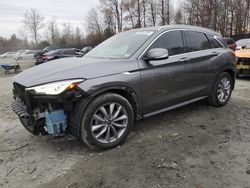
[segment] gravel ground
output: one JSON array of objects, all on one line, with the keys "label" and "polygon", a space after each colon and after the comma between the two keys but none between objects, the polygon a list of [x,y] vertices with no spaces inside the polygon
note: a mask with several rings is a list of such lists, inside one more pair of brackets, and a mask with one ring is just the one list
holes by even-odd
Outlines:
[{"label": "gravel ground", "polygon": [[[221,108],[210,107],[203,101],[193,104],[137,122],[125,144],[112,150],[101,152],[92,151],[79,141],[71,137],[62,138],[54,140],[49,137],[35,137],[25,130],[10,108],[12,81],[13,74],[4,77],[0,69],[0,183],[0,187],[61,187],[75,188],[80,187],[94,188],[103,187],[107,188],[112,187],[126,187],[137,188],[142,187],[157,188],[174,187],[219,188],[223,187],[228,188],[245,188],[250,187],[250,77],[243,77],[237,80],[236,88],[228,105]],[[24,67],[32,65],[24,63]]]}]

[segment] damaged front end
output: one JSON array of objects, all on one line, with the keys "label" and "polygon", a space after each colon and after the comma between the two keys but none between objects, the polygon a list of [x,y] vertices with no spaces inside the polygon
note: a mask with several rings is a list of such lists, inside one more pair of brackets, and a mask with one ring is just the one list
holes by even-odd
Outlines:
[{"label": "damaged front end", "polygon": [[76,105],[86,93],[76,86],[84,80],[77,80],[63,81],[52,83],[46,84],[39,86],[31,87],[27,88],[23,86],[16,82],[14,82],[14,86],[13,90],[14,100],[11,106],[13,110],[18,116],[20,120],[26,129],[33,134],[36,135],[42,134],[43,135],[61,136],[73,131],[69,130],[75,125],[69,126],[70,119]]}]

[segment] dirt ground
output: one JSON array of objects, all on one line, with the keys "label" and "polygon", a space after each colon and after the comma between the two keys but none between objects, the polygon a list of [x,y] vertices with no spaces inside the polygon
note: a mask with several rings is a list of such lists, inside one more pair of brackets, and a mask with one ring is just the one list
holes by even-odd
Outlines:
[{"label": "dirt ground", "polygon": [[236,88],[228,105],[221,108],[210,107],[202,101],[137,122],[125,144],[112,150],[101,152],[92,151],[79,141],[69,137],[54,140],[49,137],[35,137],[26,131],[10,108],[11,98],[12,79],[13,75],[4,76],[0,71],[0,187],[42,187],[75,188],[82,187],[91,188],[108,187],[117,188],[138,188],[142,187],[155,188],[189,187],[200,188],[250,188],[250,77],[243,77],[237,80]]}]

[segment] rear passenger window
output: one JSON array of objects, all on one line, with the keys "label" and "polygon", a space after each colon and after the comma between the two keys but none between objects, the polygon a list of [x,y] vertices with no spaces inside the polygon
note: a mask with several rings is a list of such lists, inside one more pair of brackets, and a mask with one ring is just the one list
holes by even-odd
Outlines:
[{"label": "rear passenger window", "polygon": [[207,36],[209,40],[211,48],[221,48],[222,47],[219,43],[214,37],[213,35],[207,34]]},{"label": "rear passenger window", "polygon": [[208,40],[205,34],[200,32],[190,31],[186,31],[185,33],[187,44],[187,51],[189,52],[196,51],[205,50],[210,48],[210,45]]},{"label": "rear passenger window", "polygon": [[175,55],[179,54],[184,53],[185,50],[184,49],[183,41],[181,33],[181,31],[171,31],[169,32],[168,32],[159,37],[151,46],[149,49],[149,50],[155,48],[163,48],[168,50],[169,51],[169,55]]}]

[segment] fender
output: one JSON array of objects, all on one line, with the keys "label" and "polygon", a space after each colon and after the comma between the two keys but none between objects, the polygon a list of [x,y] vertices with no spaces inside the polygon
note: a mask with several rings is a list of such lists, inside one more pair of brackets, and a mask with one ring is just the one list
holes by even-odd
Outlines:
[{"label": "fender", "polygon": [[[123,95],[119,92],[123,92],[126,93],[130,96],[134,103],[132,105],[135,110],[135,116],[137,120],[142,119],[142,113],[141,102],[138,97],[135,91],[129,87],[124,85],[112,85],[114,86],[105,87],[90,93],[89,92],[87,98],[86,96],[82,98],[81,102],[78,102],[75,107],[73,113],[71,113],[69,118],[70,128],[70,132],[75,136],[78,138],[80,137],[81,127],[81,121],[82,115],[86,109],[87,109],[90,102],[96,97],[101,94],[108,92],[112,92],[117,93]],[[128,99],[130,102],[131,103],[132,102]]]}]

